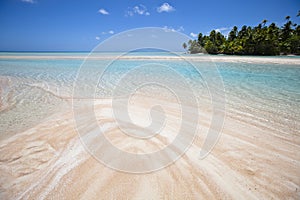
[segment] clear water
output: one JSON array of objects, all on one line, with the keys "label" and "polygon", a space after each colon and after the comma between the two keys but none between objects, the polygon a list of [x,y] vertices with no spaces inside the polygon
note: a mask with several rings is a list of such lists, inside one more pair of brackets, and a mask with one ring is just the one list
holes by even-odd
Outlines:
[{"label": "clear water", "polygon": [[[77,53],[0,53],[0,61],[0,92],[1,96],[0,109],[0,138],[4,138],[30,127],[64,107],[69,105],[68,100],[73,96],[73,85],[80,67],[87,53],[81,52]],[[217,62],[216,65],[223,79],[225,88],[227,116],[237,119],[244,123],[250,123],[259,127],[271,129],[277,134],[299,134],[300,122],[300,65],[258,64]],[[120,78],[135,66],[149,64],[149,60],[116,60],[107,70],[95,89],[95,98],[111,97],[114,88]],[[182,75],[191,86],[199,98],[210,96],[200,74],[186,63],[178,60],[151,60],[151,66],[156,67],[163,65],[171,66],[173,70]],[[136,84],[148,76],[154,76],[160,79],[174,81],[175,87],[182,87],[167,70],[148,70],[130,77],[130,84]],[[106,67],[107,60],[100,60],[90,64],[86,70],[84,79],[81,83],[82,93],[95,86],[90,77],[97,69]],[[176,56],[165,52],[135,52],[130,55],[139,56]],[[197,66],[209,71],[211,63],[199,62]],[[116,55],[112,53],[101,53],[102,57]],[[124,91],[130,85],[123,85]]]}]

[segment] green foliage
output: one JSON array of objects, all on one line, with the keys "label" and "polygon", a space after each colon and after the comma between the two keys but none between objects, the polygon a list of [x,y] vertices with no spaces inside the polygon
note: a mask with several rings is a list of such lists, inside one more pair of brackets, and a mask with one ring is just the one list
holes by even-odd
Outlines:
[{"label": "green foliage", "polygon": [[213,42],[209,40],[210,41],[207,41],[204,47],[208,53],[209,52],[211,54],[217,54],[218,53],[218,49],[216,45],[213,43],[215,42]]},{"label": "green foliage", "polygon": [[[247,26],[243,26],[240,31],[235,25],[229,33],[227,38],[219,32],[212,30],[208,36],[199,33],[198,39],[193,41],[191,39],[188,44],[188,51],[193,54],[196,53],[203,53],[204,49],[210,54],[217,54],[224,53],[222,54],[241,55],[270,55],[289,54],[293,54],[300,55],[300,26],[292,23],[290,16],[285,16],[286,22],[281,28],[277,27],[275,23],[272,23],[268,26],[266,25],[268,21],[265,18],[261,23],[254,27]],[[298,18],[300,15],[300,10],[297,16]]]},{"label": "green foliage", "polygon": [[198,42],[199,41],[193,40],[193,41],[191,40],[188,42],[189,46],[188,51],[192,54],[199,53],[203,53],[205,52],[203,48],[203,47],[200,46]]},{"label": "green foliage", "polygon": [[185,43],[183,43],[183,48],[186,49],[187,48],[187,44]]}]

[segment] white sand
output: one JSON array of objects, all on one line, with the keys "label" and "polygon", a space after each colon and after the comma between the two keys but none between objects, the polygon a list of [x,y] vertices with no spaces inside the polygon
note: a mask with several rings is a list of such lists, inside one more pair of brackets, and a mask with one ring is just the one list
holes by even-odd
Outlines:
[{"label": "white sand", "polygon": [[[95,59],[96,60],[113,60],[117,58],[119,59],[134,60],[180,60],[185,59],[193,61],[201,62],[239,62],[254,63],[277,64],[285,64],[300,65],[300,57],[285,57],[279,56],[275,57],[261,56],[235,56],[225,55],[227,56],[221,55],[199,55],[201,56],[194,55],[190,56],[179,54],[176,56],[154,56],[132,55],[125,55],[121,57],[105,55],[93,54],[89,56],[89,60]],[[66,55],[59,56],[55,55],[17,55],[19,56],[11,55],[0,55],[0,59],[48,59],[46,60],[53,59],[76,59],[83,60],[87,57],[84,56]]]},{"label": "white sand", "polygon": [[[192,146],[183,157],[172,165],[156,172],[139,175],[118,172],[108,168],[101,164],[85,151],[76,132],[72,112],[69,108],[53,116],[48,120],[28,130],[0,142],[0,191],[1,199],[245,199],[300,199],[300,150],[299,135],[286,134],[284,139],[278,137],[269,130],[262,130],[252,125],[242,123],[233,119],[227,118],[224,127],[222,136],[210,155],[203,160],[197,159],[209,124],[209,111],[202,113],[201,122],[201,133]],[[96,101],[95,111],[99,124],[103,127],[108,138],[117,146],[133,152],[143,152],[152,151],[153,146],[145,146],[138,144],[134,147],[128,147],[128,136],[117,134],[121,131],[112,123],[111,114],[111,106],[110,99]],[[134,108],[135,112],[143,112],[148,106],[147,101],[139,101],[138,106]],[[172,123],[176,125],[176,118],[170,120],[170,126],[165,127],[172,133]],[[161,136],[157,142],[165,143],[168,136]],[[84,118],[86,114],[83,110],[82,117]],[[167,104],[175,109],[175,105]]]}]

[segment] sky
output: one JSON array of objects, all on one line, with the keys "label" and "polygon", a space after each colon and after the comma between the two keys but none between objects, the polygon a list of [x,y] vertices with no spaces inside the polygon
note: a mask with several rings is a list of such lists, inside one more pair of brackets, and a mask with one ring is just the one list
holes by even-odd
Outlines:
[{"label": "sky", "polygon": [[212,1],[204,0],[0,0],[0,51],[90,51],[98,44],[114,35],[134,28],[153,27],[158,27],[167,29],[173,31],[178,31],[192,38],[197,36],[199,32],[207,34],[214,28],[226,35],[235,24],[240,28],[244,25],[254,26],[266,19],[270,22],[274,22],[281,27],[285,21],[285,16],[289,15],[294,23],[300,24],[300,17],[296,18],[300,5],[300,0],[216,0]]}]

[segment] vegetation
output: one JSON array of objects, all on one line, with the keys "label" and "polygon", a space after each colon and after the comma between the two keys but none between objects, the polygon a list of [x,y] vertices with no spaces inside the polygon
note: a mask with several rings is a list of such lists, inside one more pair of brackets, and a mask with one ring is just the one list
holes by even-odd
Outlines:
[{"label": "vegetation", "polygon": [[[226,38],[222,33],[212,30],[208,36],[201,33],[199,33],[197,40],[189,40],[188,45],[185,43],[182,45],[185,50],[188,46],[188,50],[191,54],[200,53],[205,53],[204,48],[208,54],[219,54],[242,55],[266,55],[293,54],[300,55],[300,25],[294,24],[291,20],[291,16],[286,16],[286,23],[280,28],[274,23],[269,24],[269,26],[266,25],[268,21],[265,18],[261,23],[254,27],[248,26],[243,26],[239,31],[237,26],[234,26]],[[300,12],[299,10],[297,17],[300,17]]]}]

